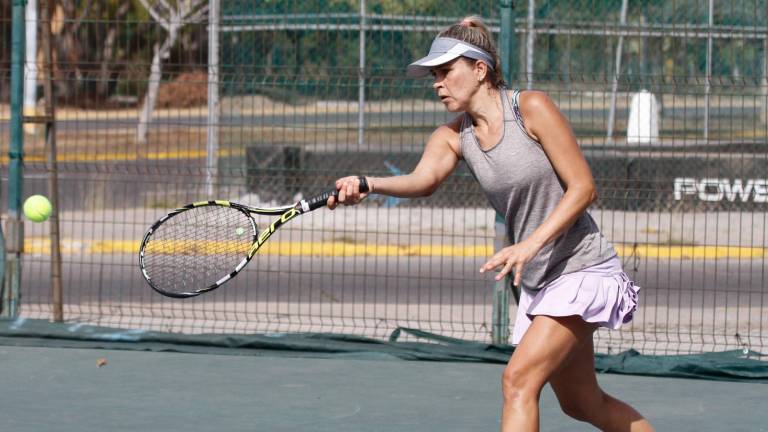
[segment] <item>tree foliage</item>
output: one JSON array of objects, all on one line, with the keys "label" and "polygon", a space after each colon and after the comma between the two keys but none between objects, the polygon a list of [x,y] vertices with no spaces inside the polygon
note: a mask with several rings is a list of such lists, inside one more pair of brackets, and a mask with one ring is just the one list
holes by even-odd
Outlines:
[{"label": "tree foliage", "polygon": [[[222,26],[240,27],[243,31],[225,31],[220,34],[222,75],[225,94],[289,91],[288,98],[308,92],[323,96],[355,100],[359,73],[359,31],[353,26],[359,23],[360,0],[297,1],[277,0],[221,0]],[[59,103],[85,105],[110,103],[116,95],[140,99],[146,90],[156,43],[163,41],[167,33],[138,0],[57,0],[54,45]],[[425,53],[438,28],[466,15],[478,14],[498,27],[499,5],[498,0],[366,0],[368,19],[365,73],[371,96],[409,94],[401,78],[405,65]],[[534,67],[537,81],[610,81],[617,38],[608,31],[618,25],[621,0],[536,0],[535,20],[538,28],[564,29],[589,27],[606,30],[603,35],[587,35],[565,31],[554,34],[541,33],[536,37]],[[639,86],[651,82],[702,78],[706,69],[707,39],[672,35],[682,29],[706,29],[709,0],[651,0],[629,2],[627,25],[654,29],[657,34],[647,37],[633,36],[625,38],[622,83]],[[766,54],[762,39],[716,38],[713,44],[713,74],[719,79],[758,81],[762,79]],[[207,63],[207,23],[184,26],[163,62],[162,81],[172,80],[183,71],[205,71]],[[765,31],[768,12],[767,0],[737,0],[715,3],[714,18],[716,31],[726,32],[748,28]],[[0,0],[0,67],[3,83],[7,82],[7,66],[10,59],[10,0]],[[524,61],[527,0],[513,0],[518,53]],[[382,30],[376,26],[397,24],[416,31]],[[343,30],[326,30],[322,25],[349,25]],[[0,95],[7,99],[7,85],[1,86]],[[259,31],[247,28],[260,25]]]}]

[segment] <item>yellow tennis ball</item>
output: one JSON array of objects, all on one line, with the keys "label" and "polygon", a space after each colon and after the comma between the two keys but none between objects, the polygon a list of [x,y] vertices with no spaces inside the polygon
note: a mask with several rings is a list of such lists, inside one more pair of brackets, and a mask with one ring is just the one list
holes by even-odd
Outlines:
[{"label": "yellow tennis ball", "polygon": [[52,211],[52,206],[49,200],[45,196],[39,195],[33,195],[25,200],[23,207],[24,215],[30,220],[34,222],[42,222],[48,219]]}]

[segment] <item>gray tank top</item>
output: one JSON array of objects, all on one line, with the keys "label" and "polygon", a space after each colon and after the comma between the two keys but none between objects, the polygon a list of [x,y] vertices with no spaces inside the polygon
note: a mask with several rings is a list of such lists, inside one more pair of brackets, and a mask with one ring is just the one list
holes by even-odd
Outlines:
[{"label": "gray tank top", "polygon": [[[465,113],[460,132],[460,148],[461,156],[481,186],[494,209],[504,217],[510,243],[514,244],[528,238],[545,220],[553,211],[564,195],[564,188],[541,145],[526,133],[518,102],[519,91],[514,91],[511,96],[503,87],[500,91],[504,114],[504,129],[502,137],[496,145],[488,150],[482,149],[475,135],[471,117]],[[543,247],[536,257],[525,266],[522,278],[522,285],[529,290],[539,290],[561,275],[577,271],[605,261],[616,255],[614,248],[600,232],[593,218],[585,211],[570,228],[553,241]]]}]

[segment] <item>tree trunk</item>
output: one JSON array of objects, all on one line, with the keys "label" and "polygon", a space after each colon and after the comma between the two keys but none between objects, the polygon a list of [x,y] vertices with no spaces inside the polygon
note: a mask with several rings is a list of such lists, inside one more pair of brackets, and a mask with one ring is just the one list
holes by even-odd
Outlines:
[{"label": "tree trunk", "polygon": [[115,18],[109,21],[109,27],[102,52],[98,83],[97,88],[97,93],[100,98],[104,98],[108,97],[109,87],[110,71],[109,67],[113,59],[114,53],[115,40],[122,20],[124,20],[131,6],[131,2],[125,2],[120,5],[117,11]]},{"label": "tree trunk", "polygon": [[79,2],[72,0],[60,0],[63,23],[60,34],[54,34],[53,42],[56,48],[56,55],[59,63],[63,65],[63,70],[59,70],[61,76],[57,77],[54,81],[61,99],[77,103],[74,99],[80,93],[79,89],[86,83],[81,67],[83,62],[87,62],[84,53],[82,42],[79,37],[80,26],[87,17],[90,10],[92,1],[88,1],[80,9],[80,16],[78,16]]},{"label": "tree trunk", "polygon": [[139,117],[137,129],[137,144],[142,147],[146,145],[148,136],[149,128],[155,106],[161,78],[162,78],[162,59],[166,58],[174,44],[178,35],[178,25],[171,24],[168,35],[162,45],[155,44],[147,90]]}]

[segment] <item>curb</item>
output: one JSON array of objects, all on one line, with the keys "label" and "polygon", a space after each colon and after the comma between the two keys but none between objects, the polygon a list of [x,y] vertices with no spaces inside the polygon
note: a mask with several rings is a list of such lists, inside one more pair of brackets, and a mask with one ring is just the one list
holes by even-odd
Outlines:
[{"label": "curb", "polygon": [[[459,245],[435,244],[396,245],[378,244],[359,244],[340,242],[275,242],[267,242],[259,251],[259,255],[288,256],[340,257],[364,256],[373,257],[490,257],[494,252],[493,244]],[[614,244],[618,256],[625,257],[651,258],[680,260],[693,259],[758,259],[768,257],[768,248],[760,247],[677,245],[671,246],[648,244]],[[138,254],[140,240],[96,240],[62,239],[61,246],[62,254]],[[50,255],[50,239],[45,237],[33,237],[25,239],[24,252],[29,254]]]}]

